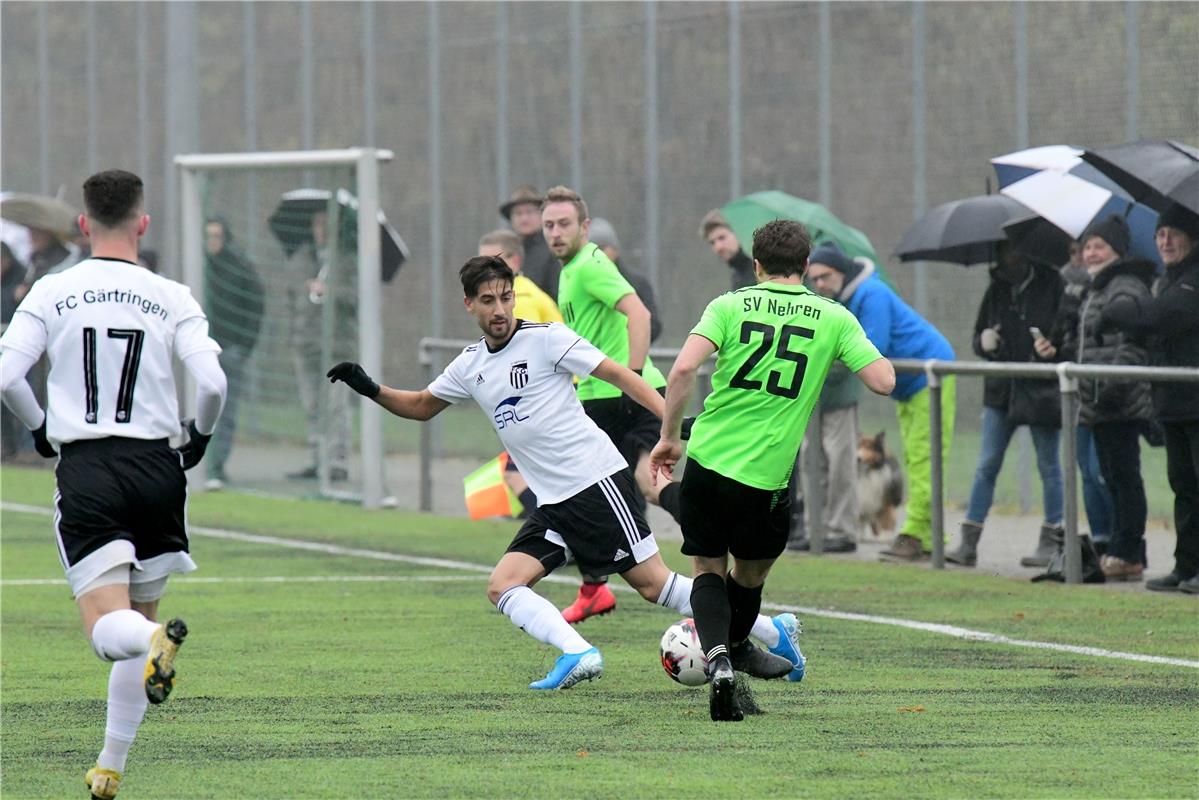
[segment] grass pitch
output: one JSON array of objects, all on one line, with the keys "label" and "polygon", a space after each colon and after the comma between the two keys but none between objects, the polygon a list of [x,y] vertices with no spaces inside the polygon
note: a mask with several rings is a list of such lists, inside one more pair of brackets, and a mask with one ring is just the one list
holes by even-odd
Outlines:
[{"label": "grass pitch", "polygon": [[[753,683],[765,715],[719,726],[707,719],[706,692],[673,685],[657,664],[657,640],[674,615],[623,593],[616,614],[584,623],[580,631],[605,653],[604,679],[562,693],[536,694],[524,687],[547,671],[556,654],[515,630],[484,597],[486,569],[501,554],[516,526],[392,512],[368,513],[345,505],[204,494],[190,503],[191,524],[358,549],[367,553],[339,555],[195,533],[192,550],[202,571],[171,583],[161,613],[185,617],[192,631],[178,661],[180,679],[169,702],[150,709],[130,759],[120,798],[581,797],[741,796],[746,797],[1195,797],[1199,780],[1199,670],[977,642],[883,625],[808,616],[803,644],[811,664],[804,684]],[[1019,638],[1199,660],[1199,605],[1194,598],[1022,582],[967,573],[785,555],[767,587],[768,601],[958,625]],[[65,585],[20,583],[61,577],[48,516],[2,512],[0,785],[6,798],[87,797],[81,778],[101,745],[107,669],[90,652]],[[0,477],[4,502],[48,506],[53,486],[46,472],[5,469]],[[369,558],[371,552],[467,562],[479,569]],[[572,585],[544,584],[541,590],[561,606],[573,597]],[[662,548],[673,567],[685,567],[674,542]]]}]

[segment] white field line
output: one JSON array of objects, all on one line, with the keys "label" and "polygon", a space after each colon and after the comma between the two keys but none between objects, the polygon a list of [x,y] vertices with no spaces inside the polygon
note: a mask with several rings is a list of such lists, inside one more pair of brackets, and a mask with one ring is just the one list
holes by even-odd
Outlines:
[{"label": "white field line", "polygon": [[[906,619],[763,602],[763,609],[773,611],[788,611],[802,615],[893,626],[950,636],[959,639],[1045,650],[1112,659],[1199,669],[1199,661],[1110,650],[1092,647],[1018,639],[983,631]],[[484,565],[447,559],[404,555],[391,552],[349,547],[200,526],[189,526],[188,535],[268,545],[341,556],[352,556],[376,560],[466,571],[478,574],[490,574],[492,567]],[[51,517],[51,510],[44,507],[2,502],[0,509]],[[574,577],[549,575],[543,581],[565,584],[578,583]],[[611,588],[618,591],[633,592],[630,587],[614,584]]]}]

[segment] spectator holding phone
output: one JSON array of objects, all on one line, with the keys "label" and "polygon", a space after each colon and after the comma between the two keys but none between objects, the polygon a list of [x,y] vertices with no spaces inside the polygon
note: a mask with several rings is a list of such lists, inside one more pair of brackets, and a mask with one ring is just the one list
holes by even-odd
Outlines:
[{"label": "spectator holding phone", "polygon": [[[961,523],[958,546],[945,554],[948,562],[971,567],[977,563],[977,548],[994,495],[995,484],[1011,439],[1018,426],[1029,425],[1042,484],[1043,516],[1036,552],[1020,560],[1023,566],[1045,566],[1063,539],[1063,486],[1059,460],[1060,416],[1057,388],[1052,381],[990,377],[985,379],[982,418],[982,442],[965,520]],[[972,346],[978,356],[986,360],[1024,362],[1037,360],[1033,339],[1051,329],[1057,316],[1063,290],[1063,280],[1053,268],[1025,260],[1005,242],[998,247],[996,262],[990,269],[990,283],[979,307]]]}]

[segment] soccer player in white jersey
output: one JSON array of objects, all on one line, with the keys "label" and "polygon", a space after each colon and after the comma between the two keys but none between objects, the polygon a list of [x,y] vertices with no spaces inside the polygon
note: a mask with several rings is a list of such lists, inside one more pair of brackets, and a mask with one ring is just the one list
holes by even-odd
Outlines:
[{"label": "soccer player in white jersey", "polygon": [[[530,636],[563,651],[545,678],[529,684],[535,690],[564,689],[602,674],[603,656],[562,617],[558,608],[531,589],[538,580],[573,558],[586,573],[604,575],[619,573],[644,599],[689,615],[691,579],[672,572],[661,559],[656,542],[633,498],[637,490],[627,463],[608,436],[585,414],[574,389],[572,377],[592,375],[609,382],[660,417],[664,409],[664,399],[637,374],[609,358],[562,323],[535,324],[514,318],[513,272],[500,257],[480,256],[469,260],[460,271],[466,308],[484,333],[479,342],[466,347],[424,391],[406,391],[378,385],[358,364],[343,361],[327,373],[332,381],[341,381],[398,416],[425,422],[455,402],[473,398],[491,420],[504,446],[537,496],[538,506],[522,526],[491,574],[487,592],[492,603]],[[752,632],[773,654],[751,646],[738,654],[738,669],[758,677],[783,677],[801,660],[792,614],[773,619],[759,615]]]},{"label": "soccer player in white jersey", "polygon": [[[57,458],[54,526],[60,558],[94,653],[111,664],[104,747],[85,780],[94,797],[106,800],[118,792],[126,759],[149,702],[161,703],[172,690],[175,655],[188,630],[180,618],[157,624],[157,606],[170,573],[194,571],[185,528],[186,470],[200,461],[224,402],[226,382],[218,362],[219,346],[209,337],[207,319],[187,287],[138,266],[138,242],[150,222],[143,210],[143,182],[135,174],[113,169],[89,177],[83,186],[85,213],[79,217],[80,229],[90,238],[92,257],[66,270],[37,280],[21,303],[0,342],[0,388],[5,403],[33,434],[38,453]],[[167,441],[181,431],[172,360],[178,358],[197,382],[196,417],[189,427],[190,441],[177,451]],[[50,360],[46,411],[41,410],[25,376],[44,352]]]}]

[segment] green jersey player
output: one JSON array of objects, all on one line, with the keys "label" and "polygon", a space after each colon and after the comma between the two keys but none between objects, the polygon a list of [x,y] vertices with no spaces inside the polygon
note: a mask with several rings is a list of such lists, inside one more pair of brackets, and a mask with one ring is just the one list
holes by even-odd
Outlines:
[{"label": "green jersey player", "polygon": [[[807,230],[797,222],[776,220],[755,231],[753,243],[754,266],[759,283],[718,297],[710,303],[676,359],[668,383],[661,439],[651,454],[651,471],[669,479],[684,450],[680,432],[684,411],[694,390],[697,368],[715,351],[718,357],[711,391],[692,429],[681,493],[682,552],[693,557],[692,608],[711,677],[710,711],[713,720],[739,720],[743,717],[734,695],[734,674],[728,655],[744,643],[760,607],[763,584],[773,562],[785,550],[790,518],[788,483],[806,425],[833,360],[843,361],[872,391],[887,396],[895,384],[895,370],[867,338],[856,318],[842,305],[810,292],[802,283],[811,246]],[[802,659],[790,676],[793,681],[803,677]]]}]

